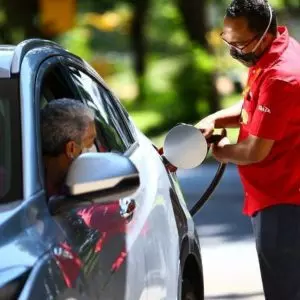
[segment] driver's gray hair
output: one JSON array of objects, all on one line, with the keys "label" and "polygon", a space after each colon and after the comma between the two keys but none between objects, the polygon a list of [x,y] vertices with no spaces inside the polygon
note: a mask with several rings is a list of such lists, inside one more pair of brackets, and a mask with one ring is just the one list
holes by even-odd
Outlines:
[{"label": "driver's gray hair", "polygon": [[65,144],[70,141],[73,141],[80,145],[84,134],[90,123],[94,121],[94,112],[78,100],[64,98],[60,99],[54,100],[47,104],[41,111],[41,131],[42,151],[43,155],[57,156],[63,152]]}]

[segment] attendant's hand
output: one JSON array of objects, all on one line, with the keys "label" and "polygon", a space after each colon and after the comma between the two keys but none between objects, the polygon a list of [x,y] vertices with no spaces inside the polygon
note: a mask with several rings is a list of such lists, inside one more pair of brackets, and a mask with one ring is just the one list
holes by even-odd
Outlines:
[{"label": "attendant's hand", "polygon": [[215,123],[211,118],[207,117],[206,117],[196,124],[195,127],[200,130],[203,134],[205,138],[208,138],[212,135],[214,131]]},{"label": "attendant's hand", "polygon": [[224,137],[216,144],[212,144],[212,154],[214,158],[218,161],[222,163],[228,163],[228,162],[225,157],[223,153],[223,149],[226,145],[230,145],[230,141],[227,136],[227,133],[225,129],[224,128],[222,134]]}]

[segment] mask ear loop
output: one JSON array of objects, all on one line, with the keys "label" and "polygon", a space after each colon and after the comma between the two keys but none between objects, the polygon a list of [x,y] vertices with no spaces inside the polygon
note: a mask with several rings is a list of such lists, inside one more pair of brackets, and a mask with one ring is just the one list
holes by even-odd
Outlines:
[{"label": "mask ear loop", "polygon": [[260,39],[257,44],[252,51],[253,52],[255,52],[256,51],[258,47],[261,43],[263,39],[267,33],[271,25],[273,16],[272,9],[269,3],[268,5],[270,13],[270,18],[269,23],[265,31]]}]

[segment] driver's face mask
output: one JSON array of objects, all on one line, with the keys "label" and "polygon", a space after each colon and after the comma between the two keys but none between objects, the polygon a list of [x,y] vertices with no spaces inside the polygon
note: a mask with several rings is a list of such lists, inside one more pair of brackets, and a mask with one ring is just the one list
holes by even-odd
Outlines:
[{"label": "driver's face mask", "polygon": [[87,148],[85,147],[83,148],[81,153],[94,153],[98,152],[97,149],[97,148],[94,143],[91,147]]},{"label": "driver's face mask", "polygon": [[79,144],[77,144],[77,148],[78,146],[80,150],[77,155],[71,154],[69,156],[70,160],[73,161],[79,156],[84,153],[94,153],[98,152],[97,147],[93,143],[91,147],[85,147]]},{"label": "driver's face mask", "polygon": [[245,53],[243,53],[242,49],[241,49],[231,46],[230,50],[230,54],[233,58],[237,60],[243,64],[247,67],[251,67],[256,64],[259,59],[262,55],[262,54],[258,56],[255,53],[258,48],[266,35],[270,27],[272,20],[272,10],[270,5],[269,4],[270,18],[269,23],[265,31],[251,52]]}]

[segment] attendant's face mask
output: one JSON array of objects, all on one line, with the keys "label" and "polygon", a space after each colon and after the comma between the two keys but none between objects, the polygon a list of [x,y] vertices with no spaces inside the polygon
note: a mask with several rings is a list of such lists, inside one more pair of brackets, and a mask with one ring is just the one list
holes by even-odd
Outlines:
[{"label": "attendant's face mask", "polygon": [[230,54],[233,58],[237,60],[247,67],[251,67],[255,65],[259,59],[263,54],[258,55],[255,53],[261,44],[269,29],[272,21],[272,10],[270,4],[269,6],[270,14],[270,18],[269,23],[265,31],[251,52],[245,53],[242,51],[248,46],[257,38],[258,38],[258,35],[254,36],[248,43],[241,48],[236,47],[230,44],[226,41],[223,39],[226,44],[230,47]]},{"label": "attendant's face mask", "polygon": [[256,55],[255,52],[260,44],[259,42],[257,45],[251,52],[247,53],[243,53],[241,50],[237,48],[231,47],[230,52],[231,57],[237,60],[247,67],[251,67],[255,65],[261,56]]}]

